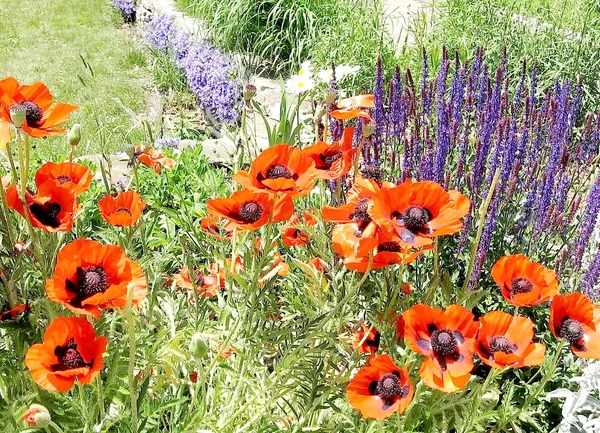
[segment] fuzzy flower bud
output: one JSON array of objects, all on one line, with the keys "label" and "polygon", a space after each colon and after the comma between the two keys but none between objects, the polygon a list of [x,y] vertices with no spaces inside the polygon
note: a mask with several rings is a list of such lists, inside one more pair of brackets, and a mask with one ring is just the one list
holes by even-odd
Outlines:
[{"label": "fuzzy flower bud", "polygon": [[208,347],[201,333],[197,332],[192,337],[189,344],[189,350],[195,358],[199,359],[204,358],[208,350]]},{"label": "fuzzy flower bud", "polygon": [[32,404],[27,411],[23,414],[22,418],[28,425],[32,426],[36,426],[42,428],[48,427],[51,421],[51,417],[49,412],[44,406],[37,404]]},{"label": "fuzzy flower bud", "polygon": [[251,84],[246,84],[244,88],[243,97],[246,102],[248,102],[255,96],[257,89],[255,85]]},{"label": "fuzzy flower bud", "polygon": [[130,144],[125,147],[125,152],[130,159],[132,159],[135,157],[136,149],[133,145]]},{"label": "fuzzy flower bud", "polygon": [[81,139],[81,126],[78,124],[74,124],[69,130],[67,136],[68,141],[71,146],[74,147],[78,145]]},{"label": "fuzzy flower bud", "polygon": [[15,126],[15,127],[20,128],[24,122],[26,118],[27,112],[27,106],[24,104],[16,104],[9,108],[11,120]]}]

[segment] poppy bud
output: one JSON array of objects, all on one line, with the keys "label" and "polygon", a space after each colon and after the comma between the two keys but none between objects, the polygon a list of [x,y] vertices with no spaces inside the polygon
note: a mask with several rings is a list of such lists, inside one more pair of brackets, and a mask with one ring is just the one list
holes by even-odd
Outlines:
[{"label": "poppy bud", "polygon": [[49,412],[44,406],[37,404],[32,404],[29,408],[23,415],[23,419],[28,425],[32,426],[36,426],[42,428],[48,427],[51,421],[51,417]]},{"label": "poppy bud", "polygon": [[81,137],[81,126],[78,124],[74,124],[70,129],[68,132],[67,137],[69,144],[73,147],[77,146],[79,144]]},{"label": "poppy bud", "polygon": [[332,105],[334,103],[337,96],[337,93],[335,89],[331,88],[327,88],[326,90],[325,88],[325,101],[328,105]]},{"label": "poppy bud", "polygon": [[369,121],[371,122],[366,122],[362,124],[362,128],[363,136],[366,138],[370,137],[374,132],[376,128],[376,125],[374,121]]},{"label": "poppy bud", "polygon": [[136,149],[133,145],[130,144],[125,147],[125,152],[128,156],[131,160],[132,159],[135,157]]},{"label": "poppy bud", "polygon": [[255,95],[257,90],[255,85],[251,84],[246,84],[244,88],[244,90],[243,97],[246,102],[249,102]]},{"label": "poppy bud", "polygon": [[13,123],[15,127],[20,128],[24,122],[26,118],[27,112],[27,106],[23,104],[14,104],[10,109],[10,116]]},{"label": "poppy bud", "polygon": [[201,333],[197,332],[192,337],[189,344],[189,350],[195,358],[200,359],[204,358],[208,350],[208,347]]}]

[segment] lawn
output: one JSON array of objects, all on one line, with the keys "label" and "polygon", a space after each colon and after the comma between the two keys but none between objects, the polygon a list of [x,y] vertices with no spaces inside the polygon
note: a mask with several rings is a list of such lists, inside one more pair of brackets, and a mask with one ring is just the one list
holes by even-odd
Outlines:
[{"label": "lawn", "polygon": [[[80,105],[80,110],[71,118],[83,127],[82,145],[76,150],[79,155],[120,150],[130,140],[134,121],[128,112],[143,114],[148,110],[148,97],[152,85],[146,62],[146,54],[129,41],[120,25],[121,18],[108,2],[101,0],[66,0],[62,1],[36,0],[26,3],[16,0],[3,0],[0,4],[0,15],[2,22],[0,29],[0,77],[13,76],[26,85],[40,80],[48,85],[57,101]],[[56,148],[63,150],[68,147],[62,138],[46,140],[40,144],[37,155],[45,159],[55,158],[60,154]]]}]

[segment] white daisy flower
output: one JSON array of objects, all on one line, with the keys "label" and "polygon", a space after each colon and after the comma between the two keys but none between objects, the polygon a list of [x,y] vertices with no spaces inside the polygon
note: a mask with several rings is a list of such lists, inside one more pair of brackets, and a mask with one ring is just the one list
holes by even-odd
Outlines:
[{"label": "white daisy flower", "polygon": [[311,78],[312,76],[312,65],[309,59],[301,64],[300,70],[299,70],[297,75],[304,78]]},{"label": "white daisy flower", "polygon": [[313,89],[315,85],[314,82],[310,76],[308,77],[298,75],[294,75],[290,79],[286,81],[286,92],[292,94],[299,94]]},{"label": "white daisy flower", "polygon": [[331,81],[333,78],[333,73],[331,69],[323,69],[318,72],[317,75],[320,81],[327,83]]}]

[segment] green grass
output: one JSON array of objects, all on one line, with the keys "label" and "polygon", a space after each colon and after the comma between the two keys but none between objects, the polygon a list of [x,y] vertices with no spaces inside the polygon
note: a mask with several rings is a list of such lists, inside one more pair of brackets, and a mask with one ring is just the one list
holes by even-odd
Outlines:
[{"label": "green grass", "polygon": [[[122,28],[118,14],[106,0],[66,0],[58,2],[49,0],[35,0],[25,3],[18,0],[3,0],[0,4],[0,15],[2,22],[0,29],[0,77],[13,76],[26,85],[40,80],[49,87],[56,101],[76,104],[82,108],[72,116],[72,122],[81,123],[83,130],[83,139],[76,153],[83,154],[115,151],[123,148],[130,138],[134,121],[128,110],[138,113],[145,113],[150,76],[146,53],[128,41]],[[37,156],[46,159],[64,155],[66,144],[63,137],[43,141],[37,140]]]},{"label": "green grass", "polygon": [[549,88],[557,77],[569,78],[575,81],[579,74],[584,74],[584,82],[590,108],[598,106],[597,98],[592,98],[599,91],[600,51],[597,46],[600,35],[600,5],[589,0],[478,0],[443,0],[435,2],[435,12],[427,18],[421,16],[414,22],[416,45],[426,47],[435,67],[440,61],[442,44],[447,45],[451,52],[458,50],[462,58],[468,58],[477,46],[485,46],[486,57],[498,63],[504,45],[507,45],[509,70],[518,73],[521,58],[527,58],[530,65],[536,61],[539,67],[541,88]]}]

